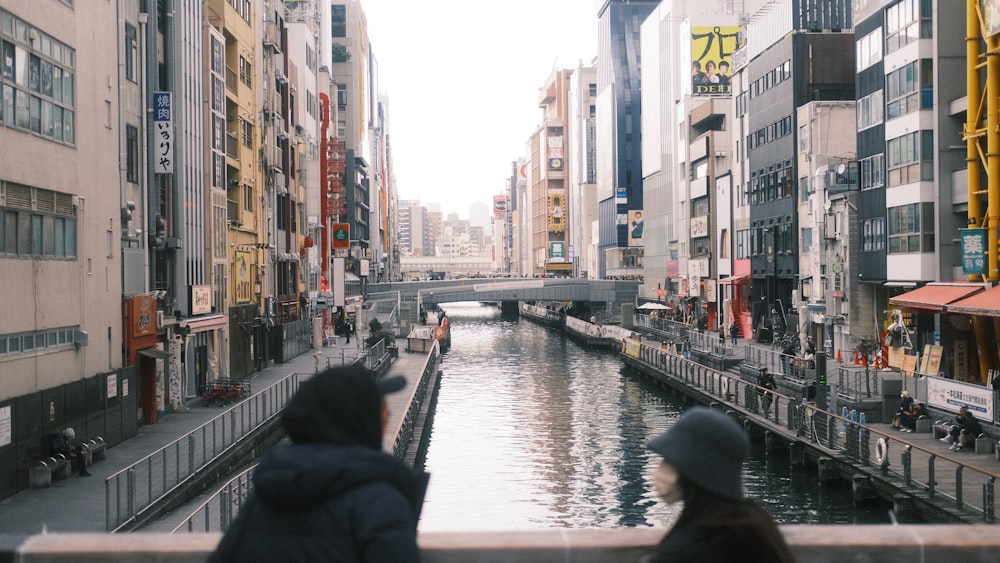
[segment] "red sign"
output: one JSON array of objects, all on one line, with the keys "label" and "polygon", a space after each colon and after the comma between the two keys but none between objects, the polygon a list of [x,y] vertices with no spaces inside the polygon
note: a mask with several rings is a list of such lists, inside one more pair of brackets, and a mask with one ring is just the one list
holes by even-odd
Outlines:
[{"label": "red sign", "polygon": [[130,313],[131,335],[134,338],[151,335],[155,335],[157,330],[156,321],[156,307],[155,298],[150,295],[138,295],[132,298],[130,306]]},{"label": "red sign", "polygon": [[346,249],[350,248],[350,228],[348,223],[334,223],[332,229],[333,249]]}]

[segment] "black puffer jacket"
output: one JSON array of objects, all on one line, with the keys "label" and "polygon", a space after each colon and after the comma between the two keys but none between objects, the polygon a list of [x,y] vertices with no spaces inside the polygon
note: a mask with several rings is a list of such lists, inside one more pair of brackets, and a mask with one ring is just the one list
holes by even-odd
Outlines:
[{"label": "black puffer jacket", "polygon": [[325,561],[348,562],[404,562],[419,561],[416,540],[417,519],[427,483],[426,474],[418,474],[390,455],[370,448],[322,443],[308,443],[276,447],[263,458],[254,473],[254,491],[209,561]]}]

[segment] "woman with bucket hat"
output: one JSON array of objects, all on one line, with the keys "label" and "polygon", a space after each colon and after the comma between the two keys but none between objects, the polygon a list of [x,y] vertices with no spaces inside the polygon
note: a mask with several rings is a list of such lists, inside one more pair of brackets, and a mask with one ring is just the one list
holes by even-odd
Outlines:
[{"label": "woman with bucket hat", "polygon": [[791,562],[795,560],[779,529],[767,512],[743,496],[742,466],[751,446],[744,431],[724,413],[705,407],[695,407],[686,412],[665,432],[648,442],[647,447],[663,457],[653,479],[656,492],[667,503],[685,502],[678,519],[658,545],[657,550],[649,559],[650,563],[701,561],[745,563],[764,562]]}]

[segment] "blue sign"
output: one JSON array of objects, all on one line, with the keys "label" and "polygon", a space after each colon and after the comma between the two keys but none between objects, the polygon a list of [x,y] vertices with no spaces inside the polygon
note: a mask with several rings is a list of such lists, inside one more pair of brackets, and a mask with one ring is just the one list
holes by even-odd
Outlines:
[{"label": "blue sign", "polygon": [[986,230],[979,228],[970,228],[968,229],[960,229],[963,273],[966,275],[982,275],[985,270],[986,244]]},{"label": "blue sign", "polygon": [[154,92],[153,97],[154,121],[171,121],[172,99],[171,92]]}]

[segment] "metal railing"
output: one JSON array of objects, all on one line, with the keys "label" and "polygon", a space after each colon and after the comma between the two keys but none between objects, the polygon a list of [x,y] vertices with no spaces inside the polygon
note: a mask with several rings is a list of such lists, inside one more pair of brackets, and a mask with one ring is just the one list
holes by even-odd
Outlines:
[{"label": "metal railing", "polygon": [[291,374],[234,406],[191,432],[108,477],[105,481],[106,511],[106,530],[115,531],[137,519],[146,510],[223,453],[279,413],[298,387],[299,379],[297,374]]},{"label": "metal railing", "polygon": [[[228,481],[200,505],[171,532],[213,532],[226,531],[246,499],[253,490],[252,473],[256,465],[240,473]],[[440,361],[440,349],[436,341],[427,357],[414,393],[415,400],[410,401],[408,409],[404,415],[392,441],[392,454],[398,458],[402,458],[408,450],[415,434],[421,408],[427,397],[430,383]]]},{"label": "metal railing", "polygon": [[[995,482],[1000,474],[942,457],[935,451],[905,442],[890,434],[871,428],[850,415],[843,416],[820,409],[814,404],[765,389],[727,372],[723,372],[696,363],[652,345],[640,342],[637,360],[674,380],[699,390],[727,408],[761,416],[780,430],[784,429],[797,441],[810,443],[851,464],[876,468],[885,476],[892,475],[900,487],[921,489],[931,501],[941,500],[959,510],[978,513],[986,523],[995,521]],[[935,478],[947,473],[953,474],[953,479]]]}]

